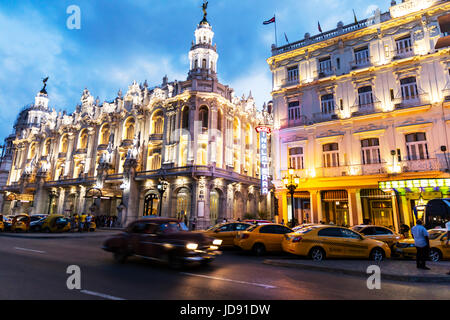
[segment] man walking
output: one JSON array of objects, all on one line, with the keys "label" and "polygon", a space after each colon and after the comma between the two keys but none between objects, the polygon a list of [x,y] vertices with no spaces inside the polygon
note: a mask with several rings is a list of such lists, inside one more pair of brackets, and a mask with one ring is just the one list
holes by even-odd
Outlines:
[{"label": "man walking", "polygon": [[417,252],[416,256],[417,268],[425,270],[430,270],[430,268],[426,267],[426,261],[428,257],[430,245],[429,244],[429,235],[426,229],[422,224],[422,222],[420,219],[416,221],[416,225],[411,229],[411,233],[414,239]]}]

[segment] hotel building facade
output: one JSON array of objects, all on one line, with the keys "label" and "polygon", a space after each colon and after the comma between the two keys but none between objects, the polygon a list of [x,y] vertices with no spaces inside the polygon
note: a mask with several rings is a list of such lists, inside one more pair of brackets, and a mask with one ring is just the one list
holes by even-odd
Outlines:
[{"label": "hotel building facade", "polygon": [[[450,53],[448,45],[435,50],[435,45],[445,32],[440,30],[439,19],[450,12],[450,1],[422,0],[407,0],[400,3],[392,2],[388,13],[375,12],[373,17],[347,25],[339,22],[336,29],[313,36],[306,34],[303,40],[280,47],[272,46],[272,55],[267,61],[273,76],[273,90],[274,126],[272,152],[274,169],[274,182],[280,210],[280,219],[292,221],[292,205],[296,221],[333,223],[347,226],[369,223],[390,227],[398,231],[401,224],[412,225],[429,199],[449,197],[450,177],[448,156],[450,133]],[[290,167],[299,178],[293,204],[284,179],[289,177]]]},{"label": "hotel building facade", "polygon": [[151,88],[146,84],[132,83],[125,95],[120,91],[113,101],[100,104],[86,88],[82,94],[81,103],[72,114],[57,113],[49,107],[49,97],[45,88],[36,96],[35,103],[23,109],[16,121],[14,134],[9,140],[8,163],[4,162],[6,177],[2,191],[1,211],[4,215],[23,213],[38,214],[55,213],[69,215],[85,212],[99,215],[118,216],[122,226],[142,216],[159,214],[166,217],[176,217],[191,224],[195,221],[197,228],[209,227],[224,218],[233,219],[242,218],[247,214],[271,217],[271,194],[261,195],[259,136],[254,128],[262,124],[271,124],[272,117],[266,110],[258,111],[252,96],[239,98],[234,95],[234,90],[218,81],[217,72],[218,53],[213,41],[214,31],[205,17],[197,27],[189,54],[190,70],[186,81],[169,81],[165,76],[162,85]]}]

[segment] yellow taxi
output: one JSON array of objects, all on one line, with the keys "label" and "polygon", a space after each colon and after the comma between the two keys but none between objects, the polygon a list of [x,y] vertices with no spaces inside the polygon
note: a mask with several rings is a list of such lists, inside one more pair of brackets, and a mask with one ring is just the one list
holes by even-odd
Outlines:
[{"label": "yellow taxi", "polygon": [[367,238],[356,232],[347,228],[329,225],[316,225],[301,229],[293,233],[285,235],[282,242],[282,247],[284,251],[293,254],[303,256],[309,256],[312,260],[320,261],[326,258],[368,258],[379,261],[385,258],[390,258],[391,251],[388,245],[384,242]]},{"label": "yellow taxi", "polygon": [[0,232],[3,232],[5,230],[5,226],[3,220],[4,222],[3,217],[3,216],[4,215],[0,214]]},{"label": "yellow taxi", "polygon": [[390,248],[397,242],[403,239],[403,235],[401,235],[388,228],[380,226],[372,225],[358,225],[351,228],[352,230],[361,234],[367,238],[382,241],[388,244]]},{"label": "yellow taxi", "polygon": [[[447,245],[448,236],[447,238],[447,229],[433,229],[428,231],[429,235],[430,247],[430,261],[436,262],[441,260],[450,259],[450,241]],[[415,258],[417,251],[414,243],[414,239],[404,239],[395,244],[392,252],[403,257]]]},{"label": "yellow taxi", "polygon": [[61,215],[53,214],[55,215],[50,215],[41,221],[40,227],[39,230],[49,233],[60,232],[66,232],[70,231],[71,227],[71,225],[69,219],[62,215]]},{"label": "yellow taxi", "polygon": [[222,240],[222,244],[221,247],[230,247],[234,246],[234,239],[239,232],[244,231],[254,225],[246,222],[229,222],[225,223],[218,224],[202,232],[206,235],[210,237]]},{"label": "yellow taxi", "polygon": [[11,227],[11,231],[16,232],[28,232],[29,230],[31,219],[29,215],[25,214],[19,214],[21,215],[14,216],[12,220]]},{"label": "yellow taxi", "polygon": [[282,250],[281,243],[285,235],[292,232],[292,229],[280,224],[269,223],[271,224],[255,225],[251,226],[249,229],[239,232],[234,239],[234,245],[246,251],[251,251],[258,256],[262,255],[266,252],[281,252]]}]

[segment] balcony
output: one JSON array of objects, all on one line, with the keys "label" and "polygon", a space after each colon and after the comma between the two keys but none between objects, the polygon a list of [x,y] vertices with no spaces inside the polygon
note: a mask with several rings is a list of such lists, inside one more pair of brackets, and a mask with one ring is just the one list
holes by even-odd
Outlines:
[{"label": "balcony", "polygon": [[315,113],[313,115],[313,122],[316,123],[328,121],[337,120],[339,119],[339,117],[336,111],[336,109],[334,113],[321,113],[323,112]]},{"label": "balcony", "polygon": [[333,66],[331,69],[327,69],[319,70],[317,72],[318,78],[320,79],[332,76],[336,74],[336,70]]},{"label": "balcony", "polygon": [[290,119],[286,118],[281,120],[280,123],[280,129],[290,128],[291,127],[302,126],[310,124],[313,124],[312,120],[311,122],[310,120],[308,124],[308,120],[306,116],[300,116],[300,118],[296,119]]},{"label": "balcony", "polygon": [[379,112],[382,112],[381,105],[381,101],[377,101],[369,104],[358,105],[352,106],[350,109],[352,116],[357,116],[371,114]]},{"label": "balcony", "polygon": [[365,68],[369,67],[372,65],[371,61],[371,57],[365,57],[367,58],[358,59],[354,61],[350,62],[351,69],[353,70]]},{"label": "balcony", "polygon": [[152,133],[154,134],[150,134],[149,139],[151,141],[162,141],[163,139],[163,134],[161,133]]},{"label": "balcony", "polygon": [[404,48],[395,50],[392,52],[394,61],[395,60],[398,60],[408,58],[414,56],[414,51],[412,47],[406,47]]},{"label": "balcony", "polygon": [[75,153],[80,155],[85,154],[87,153],[87,149],[85,148],[83,149],[77,149]]},{"label": "balcony", "polygon": [[[120,146],[123,147],[129,147],[133,145],[133,140],[131,139],[125,139],[124,141],[123,139]],[[106,150],[107,147],[107,145],[105,149],[102,150]]]},{"label": "balcony", "polygon": [[414,98],[406,99],[399,98],[395,99],[394,100],[395,109],[401,109],[414,107],[426,105],[431,103],[430,102],[429,95],[424,93],[425,94],[420,94],[415,96]]},{"label": "balcony", "polygon": [[293,78],[295,79],[286,79],[282,80],[281,86],[284,88],[287,87],[295,86],[299,84],[300,83],[298,77],[297,79]]},{"label": "balcony", "polygon": [[108,145],[106,144],[100,144],[99,146],[98,144],[97,150],[99,151],[103,151],[107,149]]},{"label": "balcony", "polygon": [[434,158],[433,159],[411,160],[406,160],[401,162],[401,167],[403,168],[403,172],[416,172],[435,171],[446,170],[441,165],[438,159]]}]

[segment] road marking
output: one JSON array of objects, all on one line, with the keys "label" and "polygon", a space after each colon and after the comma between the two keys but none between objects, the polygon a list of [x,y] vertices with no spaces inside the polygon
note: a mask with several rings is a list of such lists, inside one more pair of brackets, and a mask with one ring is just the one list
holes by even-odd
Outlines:
[{"label": "road marking", "polygon": [[262,287],[269,289],[278,288],[275,286],[257,283],[249,282],[242,281],[229,279],[216,277],[209,276],[196,274],[188,273],[181,272],[181,274],[199,277],[207,278],[215,280],[218,280],[232,282],[242,284],[247,284]]},{"label": "road marking", "polygon": [[17,250],[26,251],[38,253],[46,253],[45,251],[41,251],[37,250],[29,249],[17,247],[14,248]]},{"label": "road marking", "polygon": [[81,290],[80,292],[88,295],[97,296],[105,299],[112,300],[125,300],[125,299],[109,295],[95,292],[87,290]]}]

